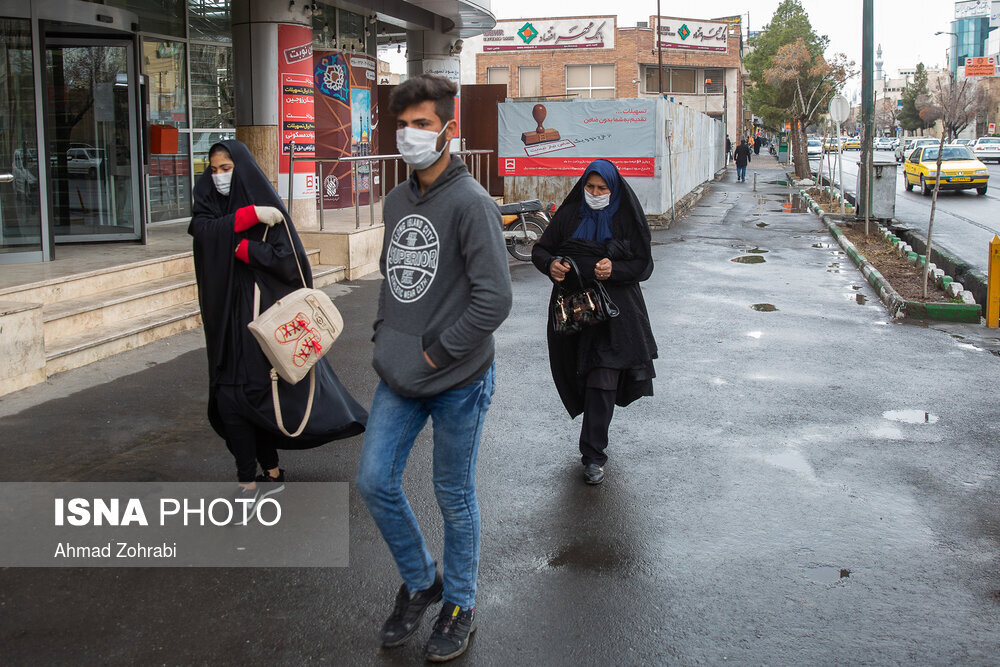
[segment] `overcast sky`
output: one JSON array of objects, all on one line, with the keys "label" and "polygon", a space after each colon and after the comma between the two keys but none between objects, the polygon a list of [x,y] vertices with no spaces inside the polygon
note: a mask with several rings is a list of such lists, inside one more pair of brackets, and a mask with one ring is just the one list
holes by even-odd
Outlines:
[{"label": "overcast sky", "polygon": [[[874,0],[874,15],[875,43],[883,46],[884,72],[893,77],[899,68],[914,66],[918,61],[930,66],[945,64],[945,50],[951,44],[949,35],[933,36],[935,31],[949,31],[954,12],[954,0]],[[637,21],[645,21],[656,14],[656,0],[637,1],[631,0],[615,3],[598,0],[493,0],[490,8],[498,20],[514,18],[602,15],[612,14],[608,7],[618,6],[618,26],[634,26]],[[830,38],[829,54],[843,52],[860,65],[862,57],[862,0],[801,0],[815,31]],[[702,9],[696,15],[686,11],[679,13],[678,7],[688,5],[671,0],[660,0],[662,15],[684,18],[705,19],[743,14],[745,33],[748,13],[750,30],[761,30],[769,21],[781,0],[710,0],[694,4]]]}]

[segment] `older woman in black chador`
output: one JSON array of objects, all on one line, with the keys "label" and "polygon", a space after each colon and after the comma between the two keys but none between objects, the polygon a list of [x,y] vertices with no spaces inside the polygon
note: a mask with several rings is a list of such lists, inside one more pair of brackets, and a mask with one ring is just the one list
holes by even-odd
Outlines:
[{"label": "older woman in black chador", "polygon": [[[589,485],[603,482],[609,428],[615,405],[626,406],[641,396],[652,396],[653,359],[657,358],[657,350],[639,283],[650,277],[653,267],[650,230],[644,214],[633,191],[612,164],[605,160],[596,160],[588,166],[583,175],[566,198],[532,252],[533,264],[555,282],[549,308],[548,344],[551,370],[557,390],[570,416],[584,415],[579,444],[584,466],[584,479]],[[611,299],[620,310],[619,316],[570,336],[555,334],[553,327],[552,304],[571,267],[562,257],[572,257],[584,281],[601,281]]]},{"label": "older woman in black chador", "polygon": [[[254,284],[260,287],[260,312],[302,285],[295,254],[302,266],[307,287],[312,287],[308,259],[283,203],[243,143],[232,140],[213,145],[209,153],[210,165],[197,181],[194,191],[193,215],[188,231],[193,237],[195,271],[208,354],[210,384],[208,418],[235,458],[239,485],[237,495],[255,500],[263,494],[280,490],[285,473],[278,465],[277,449],[304,449],[363,432],[368,413],[346,391],[324,357],[317,365],[314,407],[305,430],[296,438],[285,437],[277,426],[271,395],[270,364],[246,326],[254,317]],[[283,421],[287,424],[299,424],[307,407],[308,381],[292,385],[279,381]],[[257,463],[263,471],[258,477]]]}]

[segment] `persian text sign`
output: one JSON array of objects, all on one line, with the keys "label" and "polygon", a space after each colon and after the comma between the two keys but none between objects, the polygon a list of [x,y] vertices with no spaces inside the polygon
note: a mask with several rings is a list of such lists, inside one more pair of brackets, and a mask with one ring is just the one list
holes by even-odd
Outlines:
[{"label": "persian text sign", "polygon": [[614,48],[616,20],[613,16],[565,19],[529,19],[497,22],[495,27],[483,33],[483,52],[489,52],[577,48]]},{"label": "persian text sign", "polygon": [[991,4],[990,0],[968,0],[963,2],[956,2],[954,6],[954,18],[957,19],[979,17],[990,16]]},{"label": "persian text sign", "polygon": [[655,172],[654,148],[656,139],[655,102],[647,99],[595,100],[541,104],[517,102],[499,104],[499,131],[498,142],[499,172],[501,176],[580,176],[587,165],[595,159],[604,158],[615,164],[624,176],[652,177]]},{"label": "persian text sign", "polygon": [[729,24],[724,22],[695,20],[667,17],[659,17],[659,43],[664,48],[720,52],[725,53],[728,47]]},{"label": "persian text sign", "polygon": [[296,161],[293,188],[293,198],[314,197],[316,190],[314,164],[309,158],[315,155],[315,133],[314,92],[312,70],[312,31],[308,26],[278,25],[277,29],[278,43],[279,105],[279,134],[280,140],[278,189],[282,197],[288,197],[290,143],[295,142]]},{"label": "persian text sign", "polygon": [[965,59],[965,77],[991,77],[996,76],[997,58],[992,57],[969,57]]}]

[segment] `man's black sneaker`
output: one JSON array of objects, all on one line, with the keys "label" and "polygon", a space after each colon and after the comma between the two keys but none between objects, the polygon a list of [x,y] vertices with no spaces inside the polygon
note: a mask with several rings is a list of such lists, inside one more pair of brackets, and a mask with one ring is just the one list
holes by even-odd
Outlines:
[{"label": "man's black sneaker", "polygon": [[396,597],[394,609],[389,618],[385,621],[381,633],[381,639],[382,647],[389,648],[401,645],[416,631],[427,608],[432,604],[442,600],[443,582],[440,573],[436,571],[434,581],[430,587],[411,595],[405,584],[401,585]]},{"label": "man's black sneaker", "polygon": [[255,515],[257,508],[257,503],[261,497],[261,485],[258,483],[254,489],[249,489],[243,486],[238,485],[231,499],[234,510],[234,524],[238,526],[246,525],[250,518]]},{"label": "man's black sneaker", "polygon": [[602,483],[605,475],[603,467],[593,463],[585,465],[584,476],[584,480],[587,485],[598,485]]},{"label": "man's black sneaker", "polygon": [[256,477],[257,486],[260,490],[260,495],[258,500],[273,494],[284,490],[285,486],[284,470],[279,468],[279,473],[277,477],[272,477],[265,472]]},{"label": "man's black sneaker", "polygon": [[477,629],[475,614],[475,608],[464,609],[450,602],[445,602],[435,624],[431,635],[425,647],[425,658],[432,662],[444,662],[462,655],[468,647],[471,634]]}]

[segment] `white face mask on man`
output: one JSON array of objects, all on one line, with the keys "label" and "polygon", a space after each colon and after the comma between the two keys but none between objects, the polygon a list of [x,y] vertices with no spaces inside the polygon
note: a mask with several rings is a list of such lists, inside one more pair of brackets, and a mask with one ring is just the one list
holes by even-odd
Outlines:
[{"label": "white face mask on man", "polygon": [[233,174],[233,170],[228,172],[223,172],[212,174],[212,179],[216,189],[221,195],[228,196],[231,190],[231,183]]},{"label": "white face mask on man", "polygon": [[610,193],[602,195],[596,196],[584,190],[584,196],[587,206],[594,210],[601,210],[607,207],[610,202]]},{"label": "white face mask on man", "polygon": [[444,151],[444,144],[439,151],[436,147],[437,139],[447,130],[447,122],[440,132],[436,133],[432,131],[419,129],[407,126],[397,130],[396,137],[397,147],[401,154],[405,163],[415,170],[422,170],[428,168],[436,162]]}]

